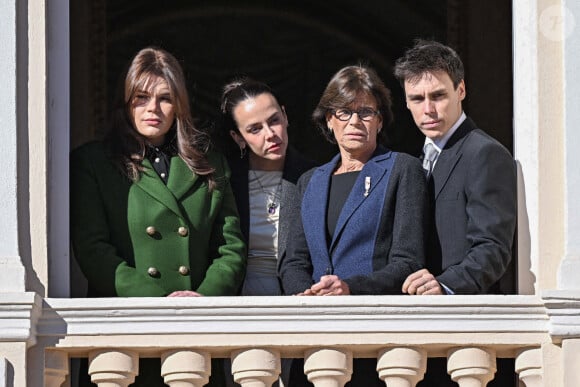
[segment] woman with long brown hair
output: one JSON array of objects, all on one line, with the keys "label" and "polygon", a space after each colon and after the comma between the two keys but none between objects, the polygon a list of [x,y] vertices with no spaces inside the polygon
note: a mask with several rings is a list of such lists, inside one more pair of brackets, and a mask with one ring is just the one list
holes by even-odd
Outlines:
[{"label": "woman with long brown hair", "polygon": [[[133,58],[127,73],[121,100],[114,112],[110,131],[105,141],[86,144],[71,154],[71,235],[75,257],[88,281],[89,296],[104,297],[153,297],[236,295],[245,275],[246,250],[240,230],[238,214],[229,181],[229,170],[223,157],[209,150],[208,136],[193,125],[183,73],[178,61],[166,51],[155,48],[144,48]],[[141,372],[151,375],[137,377],[136,386],[164,386],[157,366],[140,367]]]}]

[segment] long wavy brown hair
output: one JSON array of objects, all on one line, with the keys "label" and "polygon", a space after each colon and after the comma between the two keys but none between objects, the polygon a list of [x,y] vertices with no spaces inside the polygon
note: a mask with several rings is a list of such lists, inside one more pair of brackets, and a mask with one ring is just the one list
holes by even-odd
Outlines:
[{"label": "long wavy brown hair", "polygon": [[123,89],[117,98],[111,121],[111,128],[106,138],[115,160],[126,176],[133,181],[138,181],[144,168],[142,163],[145,156],[147,141],[134,127],[131,109],[133,100],[136,94],[153,86],[152,81],[154,77],[159,77],[166,81],[169,88],[175,114],[175,120],[170,130],[166,135],[166,139],[173,139],[177,152],[194,174],[206,177],[210,188],[215,187],[214,169],[206,158],[210,145],[210,139],[207,133],[196,128],[193,123],[183,70],[175,57],[163,49],[152,47],[148,47],[139,51],[130,63],[124,81]]}]

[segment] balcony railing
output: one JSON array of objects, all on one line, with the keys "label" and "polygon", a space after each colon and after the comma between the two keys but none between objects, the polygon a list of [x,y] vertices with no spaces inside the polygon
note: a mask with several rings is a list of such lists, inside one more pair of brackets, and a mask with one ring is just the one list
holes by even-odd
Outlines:
[{"label": "balcony railing", "polygon": [[[424,376],[428,357],[446,357],[448,376],[462,387],[483,386],[495,376],[496,358],[515,358],[515,371],[527,387],[543,386],[544,365],[542,346],[559,342],[571,328],[578,329],[578,319],[568,312],[579,306],[574,297],[568,302],[560,297],[510,296],[489,296],[388,296],[157,298],[57,299],[39,300],[37,295],[30,304],[42,305],[37,313],[31,312],[29,317],[31,337],[27,371],[28,386],[62,386],[70,373],[69,358],[89,357],[89,375],[100,386],[129,386],[138,373],[138,357],[161,357],[161,375],[169,386],[201,386],[208,382],[211,358],[232,358],[232,372],[236,381],[246,387],[269,386],[278,378],[281,358],[304,358],[304,371],[315,386],[342,386],[350,379],[353,358],[376,358],[378,377],[390,387],[414,386]],[[22,329],[0,335],[26,335]],[[25,313],[20,318],[23,325],[27,318]],[[8,308],[5,297],[1,306]]]}]

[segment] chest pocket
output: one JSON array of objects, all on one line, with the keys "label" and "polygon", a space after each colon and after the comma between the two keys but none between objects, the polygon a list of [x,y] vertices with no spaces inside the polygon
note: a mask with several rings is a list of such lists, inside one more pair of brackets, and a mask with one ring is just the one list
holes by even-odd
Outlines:
[{"label": "chest pocket", "polygon": [[461,196],[461,192],[457,191],[451,191],[449,192],[442,192],[438,198],[438,200],[443,201],[455,201],[459,200],[462,195]]}]

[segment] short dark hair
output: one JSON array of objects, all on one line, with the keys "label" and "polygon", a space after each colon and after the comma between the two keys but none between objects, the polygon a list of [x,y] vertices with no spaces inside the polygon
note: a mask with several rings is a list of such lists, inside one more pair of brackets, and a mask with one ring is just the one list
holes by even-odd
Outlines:
[{"label": "short dark hair", "polygon": [[395,76],[403,87],[405,81],[416,82],[426,73],[430,72],[443,71],[448,74],[455,89],[464,78],[464,69],[463,64],[458,54],[450,47],[436,41],[417,39],[413,47],[407,50],[402,57],[396,61],[394,71]]},{"label": "short dark hair", "polygon": [[[372,68],[361,65],[343,67],[332,77],[322,95],[319,102],[312,115],[313,121],[328,141],[332,143],[336,143],[334,136],[327,126],[326,114],[334,110],[347,107],[355,101],[360,94],[365,94],[371,96],[376,100],[377,108],[381,115],[382,120],[385,127],[389,125],[393,120],[393,114],[391,109],[392,103],[390,90],[386,87],[378,75]],[[378,136],[386,136],[386,130],[379,132]]]},{"label": "short dark hair", "polygon": [[222,95],[220,108],[222,115],[222,127],[227,133],[231,130],[239,133],[239,129],[235,121],[233,111],[240,103],[248,99],[254,98],[262,94],[271,94],[280,106],[281,106],[279,99],[275,94],[271,87],[264,83],[247,77],[243,77],[232,81],[224,86]]}]

